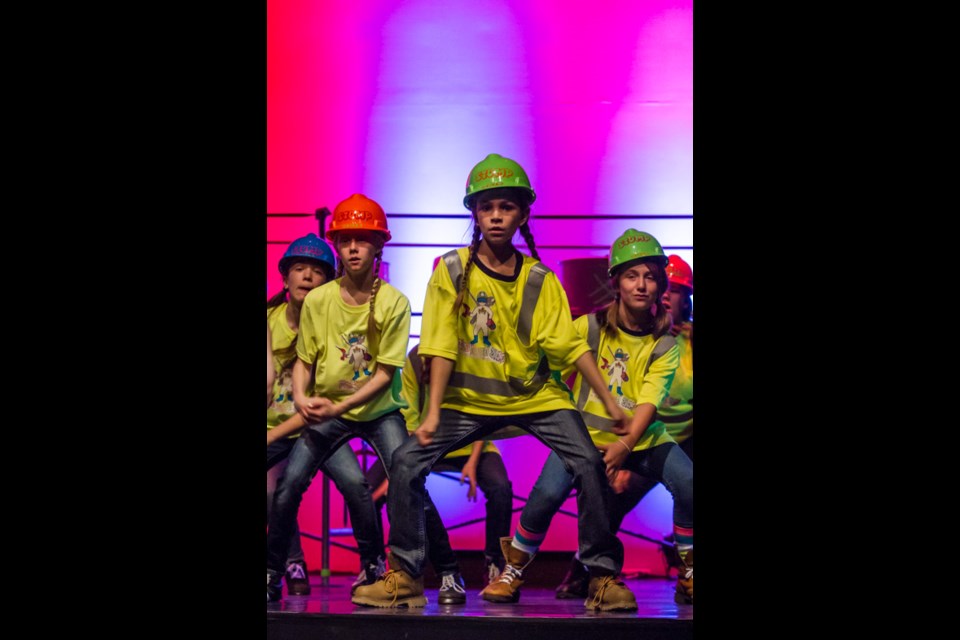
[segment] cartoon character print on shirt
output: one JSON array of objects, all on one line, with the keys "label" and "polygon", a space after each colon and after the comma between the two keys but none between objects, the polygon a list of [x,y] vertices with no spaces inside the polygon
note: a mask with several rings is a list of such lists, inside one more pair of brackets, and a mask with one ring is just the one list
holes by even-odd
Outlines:
[{"label": "cartoon character print on shirt", "polygon": [[[616,401],[618,405],[627,410],[632,410],[637,405],[634,401],[623,395],[622,387],[624,383],[629,382],[629,376],[627,363],[630,359],[630,354],[625,352],[619,346],[614,353],[607,345],[607,350],[611,355],[612,361],[600,354],[600,369],[608,375],[609,379],[608,390],[613,392],[616,387]],[[591,390],[590,394],[591,398],[599,402],[599,398]]]},{"label": "cartoon character print on shirt", "polygon": [[355,382],[359,379],[361,371],[368,377],[372,375],[367,367],[367,363],[372,360],[372,356],[368,352],[364,344],[366,338],[361,334],[357,333],[353,333],[348,336],[342,336],[347,348],[337,347],[341,353],[340,360],[347,360],[355,372],[351,380]]},{"label": "cartoon character print on shirt", "polygon": [[270,408],[279,414],[291,414],[296,412],[295,406],[293,402],[293,396],[292,389],[293,385],[292,378],[292,361],[291,365],[282,369],[279,376],[276,386],[277,393],[274,397]]},{"label": "cartoon character print on shirt", "polygon": [[[630,358],[629,354],[625,353],[619,346],[615,353],[611,351],[613,362],[608,361],[604,356],[600,355],[603,362],[601,368],[606,371],[610,379],[608,390],[612,391],[615,385],[618,396],[623,396],[622,388],[622,384],[629,381],[626,363]],[[609,347],[606,348],[610,351]]]},{"label": "cartoon character print on shirt", "polygon": [[491,346],[488,336],[490,331],[495,329],[496,325],[493,319],[493,313],[491,306],[496,303],[493,296],[488,297],[486,293],[481,290],[475,298],[476,306],[470,318],[470,323],[473,328],[474,336],[470,344],[477,344],[479,335],[483,333],[483,344],[488,347]]},{"label": "cartoon character print on shirt", "polygon": [[[459,352],[468,356],[502,363],[505,359],[503,352],[493,347],[489,335],[497,328],[492,307],[495,303],[495,298],[482,290],[475,296],[468,290],[468,295],[476,303],[472,311],[466,302],[462,303],[462,317],[468,320],[472,337],[472,341],[459,340]],[[482,339],[483,347],[477,344]]]}]

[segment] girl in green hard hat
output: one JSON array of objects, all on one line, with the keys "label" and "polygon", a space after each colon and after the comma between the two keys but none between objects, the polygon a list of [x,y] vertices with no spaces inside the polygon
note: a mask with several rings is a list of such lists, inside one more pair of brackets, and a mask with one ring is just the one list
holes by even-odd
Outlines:
[{"label": "girl in green hard hat", "polygon": [[[668,260],[659,242],[648,233],[629,228],[612,244],[609,261],[609,273],[615,297],[607,307],[595,313],[579,317],[573,324],[578,334],[586,340],[619,405],[629,415],[629,431],[624,435],[615,431],[615,421],[604,404],[584,383],[583,376],[578,374],[573,387],[573,394],[595,446],[602,451],[608,475],[612,480],[621,468],[665,485],[673,497],[674,540],[681,562],[675,597],[676,603],[693,604],[693,464],[685,452],[679,447],[657,415],[657,408],[667,398],[680,361],[680,352],[675,338],[671,333],[671,317],[661,300],[668,289],[666,268]],[[519,530],[546,531],[552,518],[569,495],[575,480],[558,456],[551,454],[531,492],[519,522]]]},{"label": "girl in green hard hat", "polygon": [[[375,584],[357,589],[352,602],[374,606],[415,606],[422,591],[422,570],[427,542],[423,517],[424,480],[433,464],[450,451],[514,425],[551,447],[581,485],[578,521],[583,560],[591,569],[591,607],[606,610],[636,610],[634,594],[615,578],[623,563],[623,546],[611,532],[607,507],[611,494],[602,459],[570,397],[569,390],[550,372],[575,367],[594,389],[598,400],[616,423],[626,417],[607,388],[584,339],[575,331],[567,298],[557,276],[539,261],[529,222],[530,208],[536,197],[525,171],[516,161],[492,153],[470,170],[463,203],[472,213],[474,224],[471,245],[446,253],[430,278],[424,304],[419,356],[431,358],[428,409],[414,436],[395,451],[388,505],[390,528],[391,571]],[[501,538],[505,567],[498,580],[484,588],[482,598],[496,602],[517,602],[522,573],[532,560],[542,535],[525,531],[530,537]],[[518,230],[534,257],[521,254],[512,243]]]}]

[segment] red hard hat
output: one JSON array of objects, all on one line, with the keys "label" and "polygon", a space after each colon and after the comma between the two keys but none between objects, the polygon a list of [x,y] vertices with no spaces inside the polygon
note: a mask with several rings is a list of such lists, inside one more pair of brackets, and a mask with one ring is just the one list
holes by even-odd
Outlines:
[{"label": "red hard hat", "polygon": [[334,211],[330,226],[325,235],[328,240],[334,241],[334,234],[340,231],[347,231],[356,229],[373,231],[383,235],[385,241],[390,241],[391,235],[387,225],[387,218],[381,206],[371,199],[361,194],[354,194],[338,204]]},{"label": "red hard hat", "polygon": [[687,287],[693,294],[693,276],[691,266],[679,256],[674,254],[669,256],[667,265],[665,269],[668,282],[678,284]]}]

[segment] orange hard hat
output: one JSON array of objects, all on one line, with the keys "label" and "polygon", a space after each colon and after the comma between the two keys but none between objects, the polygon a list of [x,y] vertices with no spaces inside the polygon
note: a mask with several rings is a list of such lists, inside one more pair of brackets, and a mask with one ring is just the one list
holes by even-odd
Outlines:
[{"label": "orange hard hat", "polygon": [[692,269],[688,263],[683,260],[680,256],[674,254],[669,256],[667,265],[665,269],[668,282],[678,284],[687,287],[693,294],[693,278]]},{"label": "orange hard hat", "polygon": [[340,231],[357,230],[368,230],[383,234],[385,242],[391,240],[391,234],[387,225],[387,219],[383,209],[377,202],[361,194],[353,194],[338,204],[334,211],[330,225],[325,235],[328,240],[333,241],[336,233]]}]

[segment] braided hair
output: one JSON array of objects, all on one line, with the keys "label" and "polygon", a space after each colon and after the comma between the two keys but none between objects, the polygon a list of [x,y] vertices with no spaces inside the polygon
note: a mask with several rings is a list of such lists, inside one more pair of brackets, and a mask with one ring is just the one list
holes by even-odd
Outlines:
[{"label": "braided hair", "polygon": [[[473,234],[468,258],[459,284],[457,297],[454,304],[454,314],[458,313],[466,291],[466,284],[480,244],[481,234],[480,228],[476,221],[476,204],[479,197],[473,197],[470,201],[470,206],[474,221]],[[497,189],[508,192],[511,199],[518,203],[523,213],[529,219],[520,226],[519,230],[531,254],[535,259],[540,260],[535,244],[534,236],[529,226],[530,202],[530,195],[524,190],[511,187],[501,187]]]},{"label": "braided hair", "polygon": [[[375,319],[375,299],[381,287],[382,281],[379,276],[379,272],[382,259],[382,247],[376,251],[374,258],[373,271],[374,277],[369,304],[367,335],[366,342],[367,340],[368,350],[372,349],[378,338],[378,332]],[[338,251],[337,256],[337,263],[336,278],[344,276],[345,268]]]},{"label": "braided hair", "polygon": [[453,310],[454,314],[458,314],[466,292],[466,284],[480,244],[481,234],[481,230],[475,219],[472,240],[469,249],[469,256],[459,283],[457,296],[455,300]]}]

